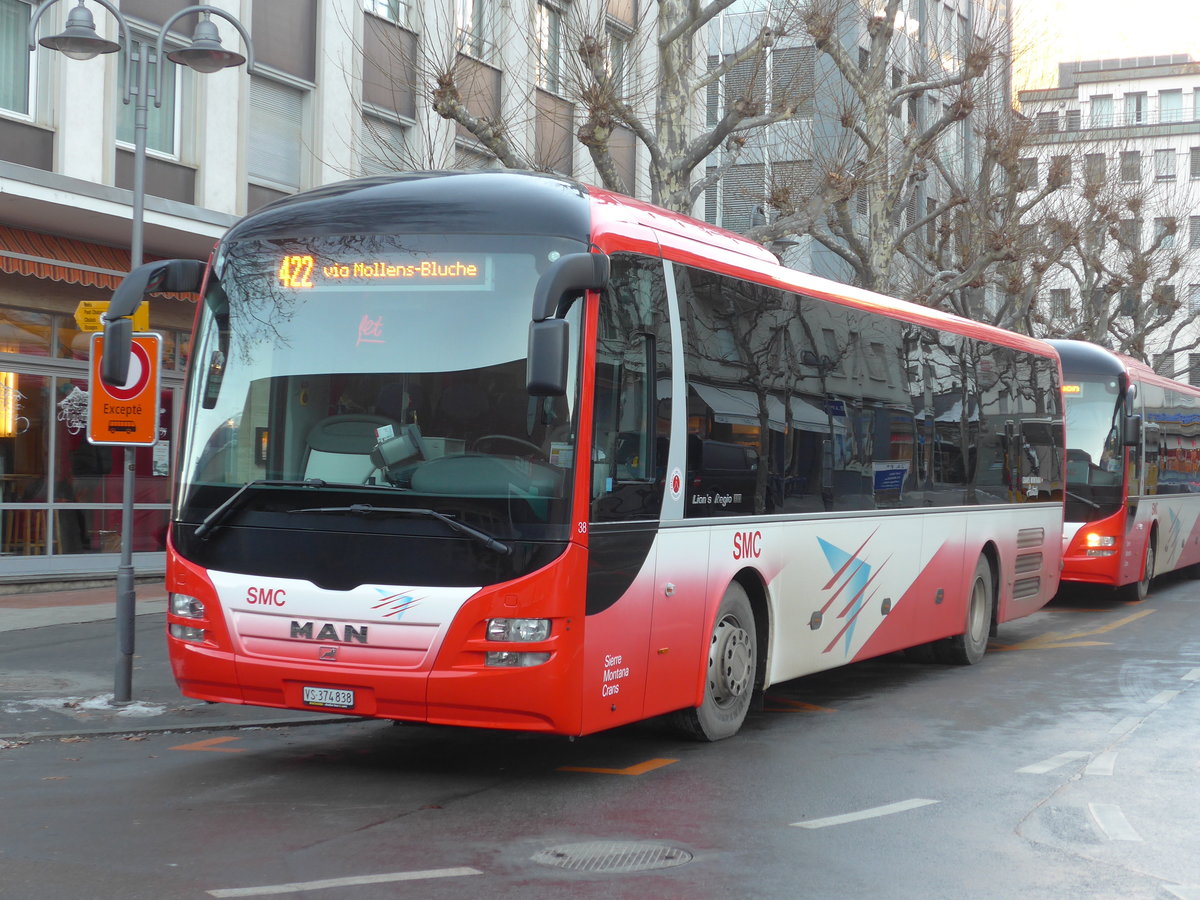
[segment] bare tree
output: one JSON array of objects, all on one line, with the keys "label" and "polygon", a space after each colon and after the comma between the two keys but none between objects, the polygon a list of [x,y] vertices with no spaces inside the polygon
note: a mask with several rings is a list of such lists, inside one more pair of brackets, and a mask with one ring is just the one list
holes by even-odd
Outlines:
[{"label": "bare tree", "polygon": [[[1189,210],[1187,192],[1173,181],[1145,179],[1141,154],[1129,144],[1109,142],[1105,144],[1047,142],[1040,145],[1041,160],[1031,156],[1020,161],[1026,172],[1017,182],[1026,195],[1038,198],[1029,230],[1031,241],[1043,247],[1042,265],[1014,269],[1013,286],[1021,291],[1020,313],[1028,320],[1022,329],[1036,335],[1088,340],[1149,361],[1153,352],[1177,351],[1198,345],[1187,317],[1181,314],[1183,298],[1176,287],[1196,272],[1181,235]],[[1029,175],[1039,163],[1064,185],[1049,201],[1029,183]]]},{"label": "bare tree", "polygon": [[853,282],[878,291],[894,293],[901,282],[905,244],[926,226],[963,205],[967,199],[965,176],[975,170],[971,125],[990,105],[1003,106],[1007,35],[1003,20],[987,20],[981,4],[973,24],[951,15],[941,20],[937,6],[923,22],[908,16],[901,0],[870,5],[851,0],[811,0],[804,9],[803,26],[825,63],[836,72],[838,88],[827,82],[817,111],[841,125],[841,139],[812,144],[813,176],[809,190],[778,189],[769,200],[776,213],[773,221],[749,233],[765,241],[792,233],[805,233],[843,261]]}]

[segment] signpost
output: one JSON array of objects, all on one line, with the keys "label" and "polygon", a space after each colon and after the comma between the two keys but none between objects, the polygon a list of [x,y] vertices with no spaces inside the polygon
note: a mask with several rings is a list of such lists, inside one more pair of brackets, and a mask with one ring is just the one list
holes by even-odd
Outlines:
[{"label": "signpost", "polygon": [[95,331],[91,338],[90,352],[87,438],[91,444],[124,446],[125,472],[123,478],[121,563],[119,570],[116,609],[118,652],[114,692],[114,702],[123,703],[131,701],[135,619],[132,556],[132,514],[134,495],[134,471],[136,446],[152,446],[157,442],[160,397],[159,382],[161,355],[161,336],[153,333],[139,333],[132,336],[131,357],[126,383],[118,387],[106,384],[100,375],[105,335]]}]

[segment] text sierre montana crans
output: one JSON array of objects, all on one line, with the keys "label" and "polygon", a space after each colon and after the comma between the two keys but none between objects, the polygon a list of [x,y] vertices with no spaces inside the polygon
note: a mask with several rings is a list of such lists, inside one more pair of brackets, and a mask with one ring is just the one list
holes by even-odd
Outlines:
[{"label": "text sierre montana crans", "polygon": [[628,677],[630,673],[629,667],[623,665],[622,655],[606,654],[604,661],[605,668],[603,673],[602,696],[607,697],[619,694],[620,686],[617,682]]}]

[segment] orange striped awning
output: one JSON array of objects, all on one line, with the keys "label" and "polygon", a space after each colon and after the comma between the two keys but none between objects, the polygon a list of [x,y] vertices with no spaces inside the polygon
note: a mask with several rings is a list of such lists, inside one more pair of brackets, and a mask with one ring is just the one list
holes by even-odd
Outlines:
[{"label": "orange striped awning", "polygon": [[[0,272],[17,274],[72,284],[91,286],[114,291],[130,269],[131,257],[129,250],[0,225]],[[160,295],[181,299],[195,300],[191,294],[165,294]],[[153,261],[159,257],[148,256],[145,261]]]}]

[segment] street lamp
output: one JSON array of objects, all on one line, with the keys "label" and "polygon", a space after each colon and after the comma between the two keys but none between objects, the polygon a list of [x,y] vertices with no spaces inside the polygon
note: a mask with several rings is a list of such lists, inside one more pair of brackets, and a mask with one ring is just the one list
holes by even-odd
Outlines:
[{"label": "street lamp", "polygon": [[[130,254],[132,271],[143,262],[146,139],[149,97],[153,96],[156,108],[162,104],[164,42],[173,23],[192,13],[200,14],[190,45],[166,54],[165,58],[205,74],[248,62],[248,71],[254,70],[253,49],[249,34],[237,18],[221,9],[204,4],[188,6],[172,15],[159,29],[153,55],[139,60],[137,85],[132,84],[133,61],[131,31],[126,19],[110,0],[94,0],[116,18],[121,44],[99,37],[92,14],[81,0],[69,12],[63,33],[36,40],[38,22],[45,12],[59,0],[44,0],[32,14],[28,31],[29,52],[35,52],[37,44],[59,51],[73,59],[86,60],[124,48],[126,63],[123,103],[134,103],[134,159]],[[131,700],[132,663],[134,650],[134,576],[132,562],[132,538],[135,448],[127,445],[124,456],[121,551],[116,590],[116,610],[118,645],[114,700],[122,704]],[[245,44],[247,56],[223,48],[211,14],[227,20],[237,29]],[[151,62],[158,62],[153,93],[148,88]]]}]

